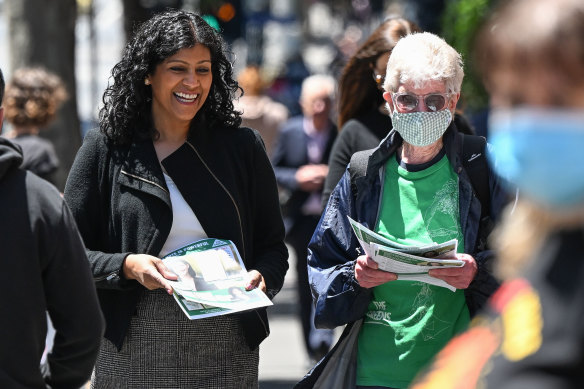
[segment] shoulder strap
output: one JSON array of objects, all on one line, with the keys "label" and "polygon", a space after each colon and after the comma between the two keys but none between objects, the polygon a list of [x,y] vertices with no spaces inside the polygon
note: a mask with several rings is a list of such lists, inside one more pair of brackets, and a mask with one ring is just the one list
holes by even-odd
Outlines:
[{"label": "shoulder strap", "polygon": [[[483,216],[488,215],[490,206],[489,183],[488,184],[489,169],[486,157],[486,140],[483,136],[470,135],[459,133],[461,138],[463,165],[470,178],[472,187],[480,202]],[[365,175],[367,171],[369,157],[374,150],[366,150],[355,153],[351,158],[349,169],[351,182],[351,188],[354,196],[356,197],[357,191],[355,184],[356,179]]]},{"label": "shoulder strap", "polygon": [[367,171],[368,163],[369,158],[374,150],[374,149],[360,151],[352,155],[350,162],[349,168],[351,185],[351,189],[354,197],[356,197],[357,193],[357,188],[355,184],[357,178],[365,176]]},{"label": "shoulder strap", "polygon": [[459,133],[462,145],[462,162],[465,169],[470,178],[473,189],[481,204],[482,214],[483,217],[489,214],[490,203],[489,186],[488,178],[489,176],[489,168],[486,156],[486,140],[483,136],[470,135]]}]

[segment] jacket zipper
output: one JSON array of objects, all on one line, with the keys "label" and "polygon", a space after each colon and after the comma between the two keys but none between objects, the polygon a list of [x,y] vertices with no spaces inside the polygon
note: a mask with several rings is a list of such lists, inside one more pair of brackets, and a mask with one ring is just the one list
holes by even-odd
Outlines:
[{"label": "jacket zipper", "polygon": [[[232,195],[229,191],[209,167],[204,160],[195,147],[191,143],[187,141],[186,143],[191,147],[196,154],[207,170],[227,194],[231,200],[235,208],[238,217],[241,239],[242,239],[243,253],[245,259],[245,240],[243,232],[242,221],[241,215],[238,207]],[[269,336],[269,332],[264,321],[257,310],[254,310],[258,318],[261,323],[264,330],[266,336]]]},{"label": "jacket zipper", "polygon": [[167,193],[169,193],[169,191],[167,189],[153,181],[145,179],[136,175],[131,174],[123,170],[120,171],[120,172],[125,175],[153,185],[161,189]]},{"label": "jacket zipper", "polygon": [[235,208],[238,217],[240,233],[242,241],[243,256],[245,259],[245,240],[243,232],[242,221],[241,215],[238,207],[232,195],[229,191],[219,179],[213,172],[206,163],[197,150],[189,141],[185,142],[191,147],[205,167],[206,169],[212,176],[215,180],[227,194],[231,200]]},{"label": "jacket zipper", "polygon": [[108,279],[106,280],[110,280],[116,277],[117,276],[119,276],[118,272],[112,272],[112,273],[98,277],[93,277],[94,282],[98,282]]},{"label": "jacket zipper", "polygon": [[[169,191],[165,188],[158,184],[150,180],[145,179],[136,175],[134,175],[123,170],[121,170],[120,173],[136,179],[153,185],[163,190],[164,192],[169,193]],[[99,282],[107,279],[108,280],[112,279],[117,276],[119,276],[118,272],[113,272],[106,275],[101,276],[93,278],[95,282]]]}]

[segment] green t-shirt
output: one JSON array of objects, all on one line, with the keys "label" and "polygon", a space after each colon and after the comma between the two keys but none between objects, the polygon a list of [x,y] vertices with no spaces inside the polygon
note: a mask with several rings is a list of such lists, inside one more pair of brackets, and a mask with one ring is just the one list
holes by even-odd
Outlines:
[{"label": "green t-shirt", "polygon": [[[357,384],[367,386],[386,386],[394,388],[406,388],[421,368],[456,334],[467,328],[470,318],[462,290],[451,291],[445,288],[414,281],[397,280],[373,288],[373,299],[369,305],[359,337],[357,371]],[[420,171],[408,171],[391,158],[386,165],[382,202],[376,232],[399,243],[414,244],[435,242],[442,243],[454,238],[458,239],[460,253],[464,246],[460,223],[458,201],[458,178],[444,155],[439,161]]]}]

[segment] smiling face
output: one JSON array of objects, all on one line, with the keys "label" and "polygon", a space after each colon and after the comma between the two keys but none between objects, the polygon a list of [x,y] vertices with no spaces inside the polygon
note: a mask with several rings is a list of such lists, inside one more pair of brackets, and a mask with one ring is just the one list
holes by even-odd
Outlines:
[{"label": "smiling face", "polygon": [[162,133],[178,131],[187,131],[192,120],[202,107],[208,96],[212,82],[211,55],[208,47],[196,43],[195,47],[182,49],[165,60],[155,68],[153,74],[149,75],[146,80],[150,83],[152,90],[152,112],[155,128]]}]

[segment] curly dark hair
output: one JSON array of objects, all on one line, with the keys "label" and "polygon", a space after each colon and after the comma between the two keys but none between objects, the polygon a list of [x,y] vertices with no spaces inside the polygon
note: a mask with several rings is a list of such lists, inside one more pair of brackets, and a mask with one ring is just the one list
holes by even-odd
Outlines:
[{"label": "curly dark hair", "polygon": [[338,129],[340,130],[347,121],[353,118],[366,113],[372,108],[376,108],[383,102],[382,95],[372,77],[372,68],[379,57],[393,49],[399,39],[409,33],[422,31],[414,22],[400,18],[391,18],[384,21],[367,39],[358,49],[345,66],[340,77],[339,86]]},{"label": "curly dark hair", "polygon": [[234,79],[232,65],[226,55],[227,47],[225,42],[216,30],[195,13],[178,10],[173,10],[156,14],[139,27],[133,37],[125,47],[122,58],[112,69],[110,83],[104,92],[103,101],[104,105],[99,114],[101,131],[116,144],[128,144],[134,139],[154,139],[159,135],[152,123],[151,113],[152,91],[144,83],[145,78],[154,72],[159,64],[182,49],[193,47],[200,43],[209,49],[211,56],[211,68],[213,79],[208,97],[191,124],[192,129],[194,122],[210,126],[219,125],[230,127],[238,127],[241,122],[241,113],[235,110],[232,100],[242,90]]}]

